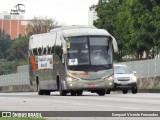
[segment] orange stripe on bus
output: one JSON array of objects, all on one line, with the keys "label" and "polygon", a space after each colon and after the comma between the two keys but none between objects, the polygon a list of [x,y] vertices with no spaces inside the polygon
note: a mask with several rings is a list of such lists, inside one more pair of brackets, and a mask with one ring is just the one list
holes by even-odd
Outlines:
[{"label": "orange stripe on bus", "polygon": [[36,66],[35,57],[34,56],[30,56],[30,61],[32,66],[32,70],[36,70]]}]

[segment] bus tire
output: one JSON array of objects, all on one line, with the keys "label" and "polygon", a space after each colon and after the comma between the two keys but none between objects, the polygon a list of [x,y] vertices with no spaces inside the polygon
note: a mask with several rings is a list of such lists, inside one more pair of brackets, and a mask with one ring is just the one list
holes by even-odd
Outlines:
[{"label": "bus tire", "polygon": [[78,91],[77,92],[77,96],[82,96],[83,92],[82,90]]},{"label": "bus tire", "polygon": [[60,96],[66,96],[67,92],[64,90],[60,90],[59,93],[60,91]]},{"label": "bus tire", "polygon": [[39,80],[37,75],[36,78],[36,92],[38,92],[38,88],[39,90],[38,86],[39,88],[38,84],[39,86]]},{"label": "bus tire", "polygon": [[71,91],[71,96],[76,96],[76,91]]},{"label": "bus tire", "polygon": [[51,91],[46,90],[44,93],[46,95],[50,95]]},{"label": "bus tire", "polygon": [[108,89],[106,90],[106,94],[110,94],[110,91],[112,90]]},{"label": "bus tire", "polygon": [[96,93],[100,96],[105,96],[106,92],[106,90],[100,90]]},{"label": "bus tire", "polygon": [[67,95],[67,91],[65,90],[63,90],[61,82],[59,82],[59,77],[57,77],[57,86],[61,97],[62,96],[66,96]]},{"label": "bus tire", "polygon": [[37,86],[38,95],[44,95],[44,91],[40,89],[39,83]]}]

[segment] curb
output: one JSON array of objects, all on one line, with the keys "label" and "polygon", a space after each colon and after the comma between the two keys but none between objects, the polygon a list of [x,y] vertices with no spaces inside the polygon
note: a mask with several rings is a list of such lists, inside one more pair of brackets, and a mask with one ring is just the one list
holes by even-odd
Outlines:
[{"label": "curb", "polygon": [[160,93],[160,89],[138,89],[138,93]]}]

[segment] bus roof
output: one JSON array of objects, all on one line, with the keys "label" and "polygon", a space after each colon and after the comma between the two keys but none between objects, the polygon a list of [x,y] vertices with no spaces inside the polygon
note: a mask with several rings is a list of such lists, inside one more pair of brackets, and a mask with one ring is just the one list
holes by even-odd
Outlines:
[{"label": "bus roof", "polygon": [[62,27],[53,29],[48,33],[32,35],[30,38],[29,45],[29,49],[31,50],[37,48],[45,47],[49,46],[50,47],[54,46],[55,42],[55,39],[60,40],[61,36],[66,37],[83,36],[94,36],[92,35],[97,36],[95,35],[100,36],[111,36],[113,39],[113,44],[114,48],[117,48],[113,51],[118,51],[117,44],[117,43],[114,37],[107,31],[103,29],[97,29],[96,27],[84,26],[65,26],[67,27]]},{"label": "bus roof", "polygon": [[96,27],[92,26],[86,26],[80,25],[82,26],[78,25],[80,26],[75,25],[71,26],[64,26],[52,29],[52,30],[49,31],[52,32],[63,30],[68,30],[75,29],[79,29],[82,28],[80,29],[85,28],[89,28],[96,29]]}]

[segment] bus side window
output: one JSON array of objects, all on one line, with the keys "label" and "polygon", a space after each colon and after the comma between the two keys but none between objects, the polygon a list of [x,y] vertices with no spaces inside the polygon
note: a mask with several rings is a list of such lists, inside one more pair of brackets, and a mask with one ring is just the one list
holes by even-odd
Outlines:
[{"label": "bus side window", "polygon": [[38,55],[36,47],[34,50],[33,48],[33,52],[34,56],[37,55]]},{"label": "bus side window", "polygon": [[41,47],[40,49],[39,47],[38,50],[39,55],[41,55],[42,51]]},{"label": "bus side window", "polygon": [[51,54],[51,47],[48,47],[48,54]]},{"label": "bus side window", "polygon": [[46,48],[44,48],[43,53],[44,54],[46,54]]},{"label": "bus side window", "polygon": [[54,52],[54,46],[51,47],[51,52],[49,53],[53,54]]},{"label": "bus side window", "polygon": [[63,60],[62,59],[62,53],[63,53],[61,41],[60,39],[56,39],[55,50],[54,49],[55,54],[59,56],[59,59]]}]

